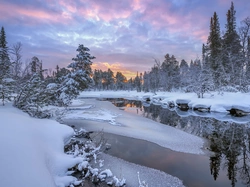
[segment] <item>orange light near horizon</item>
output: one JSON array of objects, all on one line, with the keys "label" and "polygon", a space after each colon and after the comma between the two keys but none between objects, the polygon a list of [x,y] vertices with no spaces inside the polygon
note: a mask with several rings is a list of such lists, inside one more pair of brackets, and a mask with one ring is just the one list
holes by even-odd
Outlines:
[{"label": "orange light near horizon", "polygon": [[136,77],[137,71],[136,72],[132,71],[129,70],[124,67],[119,63],[114,64],[110,65],[110,64],[106,62],[103,62],[99,63],[94,63],[92,66],[92,70],[96,69],[98,70],[107,71],[108,69],[112,70],[113,74],[114,72],[114,76],[115,76],[117,72],[121,72],[127,79],[134,78]]}]

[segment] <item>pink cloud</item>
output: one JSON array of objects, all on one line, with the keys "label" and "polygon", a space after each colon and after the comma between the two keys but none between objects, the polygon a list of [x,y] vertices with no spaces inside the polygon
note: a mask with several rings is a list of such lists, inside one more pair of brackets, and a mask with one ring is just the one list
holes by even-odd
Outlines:
[{"label": "pink cloud", "polygon": [[2,3],[0,7],[0,19],[4,19],[8,21],[10,21],[15,18],[24,19],[28,18],[28,20],[32,20],[30,19],[36,20],[32,23],[37,23],[37,21],[47,21],[56,23],[64,22],[62,23],[68,22],[71,18],[71,16],[62,11],[63,12],[49,11],[41,9],[38,7],[32,7],[28,5],[19,6],[15,4],[6,3]]},{"label": "pink cloud", "polygon": [[121,2],[119,1],[109,1],[111,2],[97,0],[93,0],[88,2],[88,9],[80,14],[87,16],[88,16],[91,18],[99,19],[105,21],[105,22],[109,22],[116,19],[123,19],[128,18],[131,14],[131,10],[128,6],[122,7]]},{"label": "pink cloud", "polygon": [[75,2],[76,1],[70,1],[60,0],[59,3],[65,10],[71,13],[76,13],[77,11],[77,6]]}]

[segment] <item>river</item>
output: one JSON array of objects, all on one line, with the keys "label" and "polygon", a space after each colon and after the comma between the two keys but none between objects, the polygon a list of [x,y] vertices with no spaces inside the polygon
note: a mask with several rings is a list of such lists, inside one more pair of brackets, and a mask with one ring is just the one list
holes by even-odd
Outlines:
[{"label": "river", "polygon": [[[172,111],[156,105],[148,104],[144,104],[138,101],[119,99],[108,99],[114,105],[125,112],[141,116],[141,117],[151,119],[165,126],[170,126],[177,129],[202,138],[206,140],[205,148],[209,151],[205,155],[185,153],[168,149],[149,141],[118,135],[114,133],[106,133],[104,130],[104,136],[108,143],[111,144],[111,148],[106,153],[133,163],[160,170],[177,177],[182,180],[184,185],[190,187],[208,187],[213,186],[218,187],[231,186],[233,187],[250,186],[250,134],[249,123],[237,123],[230,121],[220,121],[214,118],[188,115],[187,111]],[[98,122],[84,120],[77,123],[90,125]],[[74,120],[71,123],[77,124]]]}]

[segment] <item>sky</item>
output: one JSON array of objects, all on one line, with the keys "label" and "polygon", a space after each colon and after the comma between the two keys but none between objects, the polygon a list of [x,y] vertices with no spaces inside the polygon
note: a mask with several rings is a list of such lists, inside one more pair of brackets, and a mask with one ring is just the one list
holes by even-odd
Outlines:
[{"label": "sky", "polygon": [[[66,67],[77,54],[76,50],[79,44],[82,44],[90,49],[90,54],[96,57],[93,61],[92,69],[99,69],[106,70],[109,68],[115,72],[119,71],[129,78],[134,76],[138,72],[149,71],[155,63],[155,59],[162,62],[166,54],[174,55],[178,61],[184,59],[189,62],[193,59],[200,58],[202,44],[206,43],[209,31],[210,18],[216,10],[221,26],[221,31],[225,30],[226,17],[226,13],[231,4],[231,0],[0,0],[0,26],[4,26],[9,47],[18,42],[22,42],[22,59],[24,63],[28,61],[35,56],[42,60],[44,68],[54,70],[57,64],[60,67]],[[238,0],[234,2],[236,12],[237,26],[240,26],[240,22],[250,15],[250,0]]]}]

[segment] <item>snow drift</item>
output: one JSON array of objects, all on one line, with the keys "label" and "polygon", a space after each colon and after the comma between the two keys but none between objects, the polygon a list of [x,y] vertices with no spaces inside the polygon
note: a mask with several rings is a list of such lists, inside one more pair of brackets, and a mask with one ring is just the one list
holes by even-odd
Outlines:
[{"label": "snow drift", "polygon": [[74,132],[70,127],[60,124],[52,120],[43,119],[43,120],[31,118],[26,114],[9,105],[5,107],[0,107],[0,116],[1,120],[0,133],[0,147],[1,151],[0,168],[0,186],[8,186],[15,187],[19,186],[32,187],[46,187],[65,186],[77,180],[73,176],[66,176],[67,168],[72,167],[83,160],[79,158],[74,158],[71,156],[64,154],[64,145]]}]

